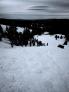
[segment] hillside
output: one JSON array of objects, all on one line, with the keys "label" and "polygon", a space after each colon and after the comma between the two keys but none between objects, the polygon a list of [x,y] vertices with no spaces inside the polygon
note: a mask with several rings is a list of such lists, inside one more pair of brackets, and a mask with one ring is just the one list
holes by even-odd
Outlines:
[{"label": "hillside", "polygon": [[[43,25],[45,31],[50,32],[54,33],[52,34],[57,34],[55,33],[60,34],[69,34],[69,19],[36,19],[38,20],[32,19],[34,20],[30,19],[32,20],[28,20],[14,19],[1,19],[0,17],[0,24],[13,26],[26,27],[38,30],[38,28],[42,26]],[[32,28],[31,26],[32,24]],[[38,25],[39,25],[39,26],[38,27]]]},{"label": "hillside", "polygon": [[69,44],[63,49],[57,47],[58,44],[63,44],[64,40],[65,39],[61,39],[55,40],[54,36],[44,35],[40,36],[35,36],[35,38],[37,38],[43,42],[48,42],[48,46],[39,46],[41,47],[33,46],[32,47],[26,46],[28,47],[14,46],[12,49],[9,43],[8,39],[2,39],[2,41],[0,43],[0,92],[69,92]]}]

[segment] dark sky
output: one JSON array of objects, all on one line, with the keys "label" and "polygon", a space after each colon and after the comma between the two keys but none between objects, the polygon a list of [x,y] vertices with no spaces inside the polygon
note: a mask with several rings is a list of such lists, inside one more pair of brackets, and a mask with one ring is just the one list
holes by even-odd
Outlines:
[{"label": "dark sky", "polygon": [[19,19],[17,18],[22,19],[38,19],[39,17],[39,19],[54,18],[69,18],[69,0],[0,0],[0,17],[7,18],[15,18]]}]

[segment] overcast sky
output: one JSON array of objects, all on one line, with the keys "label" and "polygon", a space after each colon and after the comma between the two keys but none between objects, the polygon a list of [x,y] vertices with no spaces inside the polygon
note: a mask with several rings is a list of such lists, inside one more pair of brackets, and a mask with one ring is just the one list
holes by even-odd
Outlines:
[{"label": "overcast sky", "polygon": [[24,19],[40,19],[55,18],[69,18],[69,0],[0,0],[0,17],[3,18],[9,18]]}]

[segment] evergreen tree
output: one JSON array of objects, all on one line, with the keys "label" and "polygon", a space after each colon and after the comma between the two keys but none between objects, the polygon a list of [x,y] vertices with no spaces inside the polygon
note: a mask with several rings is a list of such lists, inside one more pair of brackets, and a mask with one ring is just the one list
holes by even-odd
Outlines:
[{"label": "evergreen tree", "polygon": [[0,24],[0,42],[2,40],[3,34],[3,30]]}]

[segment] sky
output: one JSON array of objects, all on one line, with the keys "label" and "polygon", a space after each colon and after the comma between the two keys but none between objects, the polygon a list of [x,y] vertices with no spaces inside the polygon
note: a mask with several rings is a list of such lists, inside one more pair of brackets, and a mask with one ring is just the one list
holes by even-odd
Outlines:
[{"label": "sky", "polygon": [[69,18],[69,0],[0,0],[0,18],[4,18],[19,19],[40,19],[55,18]]}]

